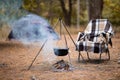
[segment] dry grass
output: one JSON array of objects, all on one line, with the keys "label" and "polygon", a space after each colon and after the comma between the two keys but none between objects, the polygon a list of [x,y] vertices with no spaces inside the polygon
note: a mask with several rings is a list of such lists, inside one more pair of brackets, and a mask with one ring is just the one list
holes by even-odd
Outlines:
[{"label": "dry grass", "polygon": [[[97,60],[99,56],[98,54],[92,54],[91,52],[90,56],[92,60],[90,61],[88,61],[85,52],[82,52],[83,55],[85,59],[86,60],[84,61],[88,63],[82,63],[83,62],[78,63],[77,60],[78,52],[75,51],[75,46],[74,46],[69,38],[69,36],[67,36],[69,49],[70,49],[71,53],[70,53],[72,64],[73,65],[75,69],[73,71],[69,71],[57,72],[52,71],[51,66],[53,64],[60,59],[69,60],[68,56],[60,57],[55,56],[52,52],[53,56],[57,57],[54,61],[50,62],[49,63],[48,58],[54,58],[49,55],[46,54],[46,57],[44,56],[45,54],[44,52],[41,52],[34,63],[30,70],[26,70],[37,53],[40,47],[37,46],[33,44],[29,45],[24,45],[18,42],[2,41],[0,41],[0,80],[32,80],[31,78],[35,77],[36,78],[39,80],[119,80],[120,78],[120,64],[117,63],[118,59],[118,57],[120,54],[120,45],[118,45],[120,42],[120,37],[117,33],[113,40],[113,47],[115,48],[110,48],[111,60],[109,61],[103,60],[107,57],[106,56],[105,54],[102,55],[102,59],[104,59],[100,62]],[[75,39],[77,35],[74,34],[73,37]],[[47,53],[50,53],[47,49],[45,49]]]},{"label": "dry grass", "polygon": [[[67,30],[72,34],[78,34],[76,33],[84,31],[85,27],[86,26],[81,26],[78,28],[75,26],[70,26],[72,27],[67,27]],[[56,32],[60,33],[60,26],[57,26],[55,29]],[[68,32],[64,29],[66,28],[62,28],[62,32],[63,30],[66,34]]]},{"label": "dry grass", "polygon": [[[0,26],[0,40],[6,40],[7,37],[11,29],[10,28],[8,25],[4,24],[1,28]],[[83,26],[85,25],[81,25],[78,29],[76,26],[67,27],[67,28],[71,35],[72,34],[78,34],[78,32],[83,32],[85,30],[86,26],[87,25]],[[115,33],[119,33],[120,31],[120,27],[119,26],[115,26],[113,27],[115,32]],[[58,26],[60,25],[56,26],[55,31],[58,33],[60,33],[60,26]],[[67,34],[66,30],[64,29],[66,28],[62,28],[62,32],[63,30],[65,34],[66,33]]]},{"label": "dry grass", "polygon": [[[0,26],[0,40],[6,40],[8,35],[10,31],[11,30],[9,26],[5,25],[4,24],[1,28]],[[73,26],[68,28],[67,26],[68,31],[72,34],[76,34],[80,31],[82,31],[86,28],[83,26],[78,27],[80,28],[76,28],[76,26]],[[60,27],[58,25],[55,29],[56,32],[59,33],[60,33]],[[63,32],[67,34],[66,30],[64,29],[65,28],[61,29],[65,31]]]},{"label": "dry grass", "polygon": [[0,40],[6,40],[7,37],[10,31],[10,27],[8,25],[4,24],[4,25],[0,27]]},{"label": "dry grass", "polygon": [[115,26],[113,27],[115,31],[115,33],[119,33],[120,31],[120,26]]},{"label": "dry grass", "polygon": [[[104,60],[98,63],[95,59],[98,59],[98,54],[90,54],[91,59],[94,59],[88,62],[85,52],[82,53],[87,63],[83,63],[81,62],[79,63],[77,62],[78,52],[75,51],[75,47],[74,45],[69,38],[69,37],[67,34],[68,45],[71,52],[70,54],[71,58],[72,64],[75,68],[73,71],[57,72],[53,72],[51,69],[51,65],[59,59],[61,59],[68,60],[68,56],[62,57],[57,57],[54,62],[50,62],[46,61],[49,60],[46,58],[54,58],[47,55],[46,53],[47,57],[44,57],[44,52],[41,52],[37,58],[35,62],[29,71],[26,70],[37,53],[40,47],[37,46],[33,44],[31,45],[24,45],[18,42],[4,41],[9,33],[10,30],[8,26],[5,26],[0,28],[0,80],[31,80],[31,76],[32,78],[34,77],[38,79],[39,80],[119,80],[120,78],[120,64],[117,63],[118,59],[118,58],[120,55],[120,45],[118,45],[120,42],[119,26],[114,28],[117,33],[114,38],[113,41],[113,47],[115,48],[110,48],[111,60],[109,61]],[[75,40],[77,36],[76,34],[80,31],[84,31],[85,27],[83,26],[82,26],[78,29],[74,26],[69,28],[68,29],[70,33],[71,33],[74,40]],[[104,53],[102,56],[103,60],[106,57]],[[44,50],[48,53],[50,52],[46,49]],[[59,27],[58,26],[56,31],[59,31]],[[52,56],[53,54],[55,58],[55,56],[53,53]],[[61,43],[62,45],[62,42]]]}]

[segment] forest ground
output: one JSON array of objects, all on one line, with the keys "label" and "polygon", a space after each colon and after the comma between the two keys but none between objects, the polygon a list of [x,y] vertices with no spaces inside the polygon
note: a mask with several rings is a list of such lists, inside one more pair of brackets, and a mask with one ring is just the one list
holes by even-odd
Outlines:
[{"label": "forest ground", "polygon": [[[79,62],[77,61],[78,53],[79,52],[75,51],[75,47],[71,40],[70,40],[68,35],[67,37],[68,44],[70,51],[71,62],[73,67],[73,70],[69,71],[66,71],[56,72],[52,70],[52,65],[57,61],[61,59],[64,59],[65,61],[69,61],[69,60],[68,56],[60,57],[59,58],[52,53],[52,56],[48,54],[44,55],[46,53],[42,52],[41,52],[30,69],[31,70],[27,70],[31,63],[34,58],[38,52],[40,48],[40,47],[37,46],[37,44],[24,45],[18,42],[14,41],[0,41],[0,80],[32,80],[33,76],[34,78],[35,76],[36,80],[120,80],[120,64],[117,62],[120,61],[120,33],[117,33],[112,40],[113,42],[113,47],[112,49],[109,45],[111,58],[108,62],[108,60],[106,60],[106,56],[105,53],[103,53],[101,63],[99,60],[99,54],[95,54],[91,53],[90,54],[91,61],[88,60],[85,52],[82,52],[83,57],[84,55],[85,61],[86,62]],[[72,35],[73,39],[75,40],[77,36],[78,35]],[[50,52],[46,50],[48,53]],[[54,60],[49,60],[52,59]]]}]

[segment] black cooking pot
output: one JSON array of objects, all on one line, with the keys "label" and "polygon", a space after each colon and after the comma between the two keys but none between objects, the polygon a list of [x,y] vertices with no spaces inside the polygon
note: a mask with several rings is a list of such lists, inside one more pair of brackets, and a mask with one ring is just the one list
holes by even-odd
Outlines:
[{"label": "black cooking pot", "polygon": [[68,52],[69,48],[54,48],[54,52],[56,56],[64,56],[68,54]]}]

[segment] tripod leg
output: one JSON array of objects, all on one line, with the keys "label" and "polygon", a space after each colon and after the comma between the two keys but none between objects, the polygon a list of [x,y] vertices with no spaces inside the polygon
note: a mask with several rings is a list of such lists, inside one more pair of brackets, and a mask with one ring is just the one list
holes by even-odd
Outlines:
[{"label": "tripod leg", "polygon": [[27,70],[31,70],[30,69],[32,66],[37,57],[45,45],[45,44],[47,41],[47,39],[41,47],[37,54],[32,61],[30,65]]},{"label": "tripod leg", "polygon": [[68,52],[69,61],[72,66],[70,55]]}]

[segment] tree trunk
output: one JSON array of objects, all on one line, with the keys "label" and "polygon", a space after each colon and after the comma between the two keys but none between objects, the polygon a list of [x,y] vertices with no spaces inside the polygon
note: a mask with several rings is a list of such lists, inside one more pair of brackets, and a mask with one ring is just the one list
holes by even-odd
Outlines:
[{"label": "tree trunk", "polygon": [[103,0],[87,0],[88,2],[88,14],[89,20],[94,19],[101,18],[102,16],[103,4]]},{"label": "tree trunk", "polygon": [[60,2],[63,13],[64,19],[66,24],[70,26],[71,24],[71,20],[72,8],[72,0],[69,0],[69,9],[67,10],[65,6],[65,1],[63,0],[59,0]]}]

